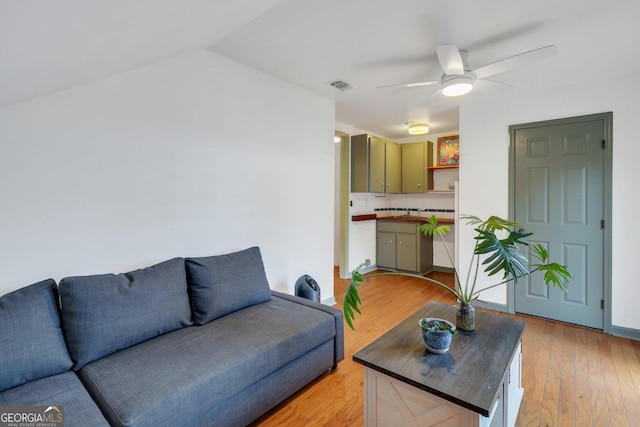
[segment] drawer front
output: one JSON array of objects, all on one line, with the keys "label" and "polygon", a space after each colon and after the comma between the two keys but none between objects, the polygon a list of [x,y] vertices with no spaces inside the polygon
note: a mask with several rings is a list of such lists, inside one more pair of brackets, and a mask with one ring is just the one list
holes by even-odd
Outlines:
[{"label": "drawer front", "polygon": [[408,223],[388,221],[377,221],[377,227],[378,231],[390,232],[401,233],[416,233],[417,229],[417,224],[413,223]]}]

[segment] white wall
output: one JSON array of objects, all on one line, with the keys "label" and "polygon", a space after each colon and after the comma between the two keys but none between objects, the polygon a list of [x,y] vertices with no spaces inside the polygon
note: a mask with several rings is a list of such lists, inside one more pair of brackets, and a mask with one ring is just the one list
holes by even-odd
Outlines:
[{"label": "white wall", "polygon": [[[640,230],[636,225],[636,217],[640,204],[637,197],[630,196],[639,182],[638,161],[640,157],[640,146],[637,142],[637,97],[640,92],[640,83],[635,77],[630,79],[607,82],[600,81],[564,89],[505,98],[493,98],[471,99],[462,105],[460,115],[460,140],[462,164],[460,171],[460,191],[459,195],[460,211],[484,217],[493,214],[508,216],[508,167],[509,125],[613,111],[613,146],[612,237],[612,325],[640,330],[640,318],[637,314],[637,302],[640,298],[640,288],[637,283],[636,268],[639,252],[637,244],[640,239]],[[460,226],[460,249],[461,265],[466,266],[472,251],[471,229]],[[506,305],[506,288],[500,287],[481,295],[481,299]],[[484,280],[485,285],[493,282]]]},{"label": "white wall", "polygon": [[45,278],[127,271],[178,256],[205,256],[229,252],[255,245],[260,246],[271,288],[292,293],[295,280],[305,272],[315,277],[322,288],[322,299],[333,297],[333,229],[334,107],[333,103],[208,51],[198,51],[0,110],[0,294]]}]

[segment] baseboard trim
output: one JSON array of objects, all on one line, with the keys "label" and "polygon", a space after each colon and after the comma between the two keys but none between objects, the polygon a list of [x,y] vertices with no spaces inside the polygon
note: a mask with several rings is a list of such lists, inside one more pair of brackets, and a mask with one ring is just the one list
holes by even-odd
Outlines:
[{"label": "baseboard trim", "polygon": [[363,274],[365,274],[373,271],[378,269],[377,265],[370,265],[360,269],[360,273]]},{"label": "baseboard trim", "polygon": [[610,334],[616,336],[630,339],[640,341],[640,330],[611,325]]},{"label": "baseboard trim", "polygon": [[335,297],[331,297],[321,301],[321,304],[329,306],[333,306],[337,304]]},{"label": "baseboard trim", "polygon": [[488,302],[480,300],[475,300],[474,302],[473,300],[473,305],[477,307],[489,309],[501,312],[508,313],[509,313],[508,308],[506,304],[501,304],[492,302]]},{"label": "baseboard trim", "polygon": [[447,273],[455,273],[455,271],[454,269],[450,267],[436,266],[432,266],[432,269],[429,271],[433,271]]},{"label": "baseboard trim", "polygon": [[[640,330],[636,329],[628,328],[612,325],[609,332],[603,331],[604,333],[624,338],[640,341]],[[477,300],[473,302],[474,306],[493,310],[506,313],[514,313],[509,311],[507,305]],[[548,319],[553,321],[553,319]]]}]

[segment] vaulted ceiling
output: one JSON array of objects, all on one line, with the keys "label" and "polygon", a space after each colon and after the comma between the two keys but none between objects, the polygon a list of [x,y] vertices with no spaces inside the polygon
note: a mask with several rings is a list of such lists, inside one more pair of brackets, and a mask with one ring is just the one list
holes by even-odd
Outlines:
[{"label": "vaulted ceiling", "polygon": [[[427,122],[435,134],[457,129],[459,105],[471,97],[508,97],[515,93],[544,90],[574,84],[591,84],[639,73],[640,3],[636,0],[543,0],[524,2],[509,0],[323,0],[230,0],[226,1],[164,0],[1,0],[0,5],[0,108],[75,86],[190,51],[208,49],[336,102],[336,121],[393,139],[407,136],[406,121]],[[551,44],[559,47],[556,55],[491,78],[514,87],[500,93],[476,90],[461,98],[447,98],[435,92],[438,86],[377,88],[382,85],[440,79],[442,72],[436,56],[436,46],[452,42],[467,52],[471,69],[526,51]],[[343,92],[328,84],[339,79],[353,87]]]}]

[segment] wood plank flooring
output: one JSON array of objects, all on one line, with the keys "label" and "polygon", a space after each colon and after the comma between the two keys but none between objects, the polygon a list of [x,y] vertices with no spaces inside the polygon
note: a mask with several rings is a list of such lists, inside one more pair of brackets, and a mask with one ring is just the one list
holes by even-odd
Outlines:
[{"label": "wood plank flooring", "polygon": [[[595,330],[524,315],[501,314],[526,321],[527,326],[523,337],[523,386],[525,391],[516,426],[590,426],[640,427],[640,342],[607,335]],[[364,426],[363,367],[352,361],[352,355],[431,300],[454,304],[454,299],[446,291],[416,279],[397,277],[381,277],[366,281],[361,290],[363,315],[355,319],[353,331],[345,325],[345,358],[334,372],[327,373],[253,424],[254,427],[288,426],[292,427],[311,426]],[[337,307],[341,308],[348,281],[340,279],[336,274],[334,282]],[[433,273],[441,280],[451,282],[451,275],[444,273]]]}]

